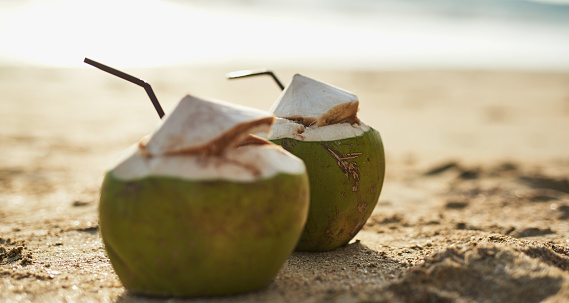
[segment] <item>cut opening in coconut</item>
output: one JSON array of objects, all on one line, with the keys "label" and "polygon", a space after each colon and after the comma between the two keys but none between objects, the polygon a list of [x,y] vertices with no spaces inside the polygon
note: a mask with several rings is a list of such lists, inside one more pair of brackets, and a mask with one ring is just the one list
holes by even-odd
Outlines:
[{"label": "cut opening in coconut", "polygon": [[269,138],[270,140],[282,138],[292,138],[304,141],[330,141],[353,137],[359,136],[370,130],[370,127],[362,122],[352,124],[350,123],[340,123],[323,126],[315,126],[317,125],[306,126],[287,119],[277,118],[273,124]]},{"label": "cut opening in coconut", "polygon": [[191,154],[219,155],[229,148],[241,145],[243,141],[248,139],[249,135],[253,133],[268,133],[275,117],[267,112],[233,104],[218,100],[207,100],[188,95],[181,100],[173,111],[162,122],[146,142],[141,142],[140,147],[142,151],[150,156],[155,156],[184,153]]},{"label": "cut opening in coconut", "polygon": [[306,141],[326,141],[358,136],[369,130],[369,127],[360,121],[357,116],[359,101],[355,94],[334,86],[297,74],[296,74],[269,111],[279,118],[273,125],[269,139],[275,139],[288,137]]},{"label": "cut opening in coconut", "polygon": [[113,171],[116,177],[123,179],[138,179],[150,176],[166,176],[190,179],[227,179],[243,181],[272,176],[278,173],[300,174],[305,171],[303,162],[280,147],[254,134],[267,136],[275,117],[268,112],[216,100],[207,100],[189,95],[182,99],[172,112],[160,123],[158,128],[146,139],[129,150]]}]

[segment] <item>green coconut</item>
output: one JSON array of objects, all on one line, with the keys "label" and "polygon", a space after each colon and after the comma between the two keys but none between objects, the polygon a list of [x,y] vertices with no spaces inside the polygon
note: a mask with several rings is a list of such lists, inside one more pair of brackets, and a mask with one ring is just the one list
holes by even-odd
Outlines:
[{"label": "green coconut", "polygon": [[295,75],[292,81],[285,89],[270,111],[279,118],[273,125],[270,140],[280,145],[303,160],[308,172],[310,184],[310,207],[308,219],[296,249],[300,251],[329,251],[347,244],[359,232],[373,212],[381,192],[385,171],[385,158],[383,145],[379,132],[358,119],[357,114],[359,103],[356,95],[341,89],[300,75]]},{"label": "green coconut", "polygon": [[150,137],[127,151],[125,155],[106,175],[102,185],[99,210],[99,225],[104,244],[114,270],[126,289],[136,294],[159,296],[206,296],[236,294],[260,289],[271,282],[296,245],[306,221],[309,199],[308,180],[303,162],[277,145],[251,135],[251,133],[267,133],[274,119],[269,113],[186,95]]}]

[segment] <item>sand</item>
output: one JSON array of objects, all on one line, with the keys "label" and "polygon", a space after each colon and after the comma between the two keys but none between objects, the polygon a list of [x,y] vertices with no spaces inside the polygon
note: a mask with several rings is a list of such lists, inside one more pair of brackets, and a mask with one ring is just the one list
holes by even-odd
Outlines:
[{"label": "sand", "polygon": [[[301,69],[276,71],[285,84],[297,72],[355,92],[361,100],[360,118],[380,131],[386,148],[387,168],[385,186],[372,217],[349,245],[327,253],[293,253],[270,285],[260,291],[236,296],[192,299],[188,302],[555,302],[569,299],[569,73],[504,71],[333,71]],[[137,297],[124,289],[109,263],[98,231],[97,212],[99,189],[103,174],[120,152],[153,130],[159,119],[142,89],[89,67],[81,69],[0,68],[0,265],[0,302],[175,302],[187,300],[170,298],[164,299]],[[167,113],[187,92],[267,109],[281,91],[268,77],[225,81],[224,74],[237,68],[183,67],[127,70],[151,83]]]}]

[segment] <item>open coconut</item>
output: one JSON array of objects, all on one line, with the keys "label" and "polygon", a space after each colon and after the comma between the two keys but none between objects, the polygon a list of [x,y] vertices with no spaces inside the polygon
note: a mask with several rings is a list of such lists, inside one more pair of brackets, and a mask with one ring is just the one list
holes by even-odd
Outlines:
[{"label": "open coconut", "polygon": [[382,188],[385,170],[385,158],[382,140],[378,132],[358,119],[357,114],[359,102],[357,96],[342,89],[296,74],[269,111],[279,117],[273,125],[270,140],[280,145],[303,160],[308,172],[310,184],[310,208],[307,223],[296,249],[302,251],[328,251],[347,244],[360,230],[370,216],[378,200]]},{"label": "open coconut", "polygon": [[268,133],[274,118],[269,113],[218,101],[211,101],[186,95],[147,140],[131,148],[121,160],[106,174],[102,185],[99,210],[99,225],[104,244],[112,265],[126,289],[137,294],[172,296],[204,296],[234,294],[259,289],[270,282],[293,250],[299,238],[307,217],[309,198],[308,180],[303,162],[277,145],[249,134]]}]

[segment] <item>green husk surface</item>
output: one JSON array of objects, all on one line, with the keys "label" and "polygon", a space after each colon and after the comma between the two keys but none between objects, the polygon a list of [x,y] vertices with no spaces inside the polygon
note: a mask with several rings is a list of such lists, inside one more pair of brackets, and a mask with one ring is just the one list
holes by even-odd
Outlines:
[{"label": "green husk surface", "polygon": [[309,190],[306,174],[293,175],[281,174],[252,182],[237,182],[224,180],[194,181],[168,177],[152,177],[131,181],[118,179],[108,172],[103,183],[99,209],[100,231],[113,266],[124,286],[132,293],[163,296],[204,296],[233,294],[255,290],[267,286],[293,250],[301,233],[307,215]]},{"label": "green husk surface", "polygon": [[377,202],[382,188],[385,171],[385,160],[383,144],[379,133],[375,129],[371,128],[360,136],[330,141],[304,141],[288,138],[272,139],[271,141],[281,146],[303,160],[306,166],[310,183],[310,208],[307,223],[295,250],[301,251],[327,251],[335,249],[346,244],[358,233],[372,213]]}]

